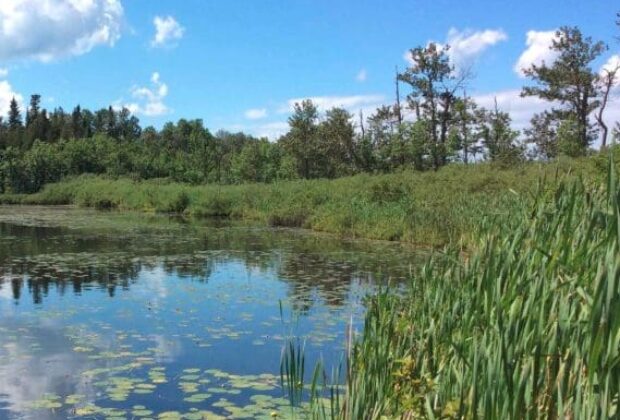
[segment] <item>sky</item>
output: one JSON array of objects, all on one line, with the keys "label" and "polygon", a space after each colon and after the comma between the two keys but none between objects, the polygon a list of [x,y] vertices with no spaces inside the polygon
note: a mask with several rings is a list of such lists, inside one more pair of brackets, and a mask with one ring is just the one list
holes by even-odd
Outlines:
[{"label": "sky", "polygon": [[[146,125],[162,126],[166,121],[199,117],[212,132],[224,129],[273,138],[285,132],[292,105],[303,98],[313,98],[322,110],[341,105],[353,113],[363,112],[367,115],[380,105],[394,102],[394,76],[396,67],[402,70],[408,65],[406,54],[410,48],[427,45],[429,41],[451,45],[450,56],[456,67],[472,69],[466,90],[482,105],[491,107],[496,97],[500,108],[511,113],[517,129],[525,127],[532,114],[550,105],[533,98],[519,99],[520,88],[527,83],[519,69],[537,62],[554,60],[548,48],[555,29],[564,25],[578,25],[585,34],[610,45],[610,49],[593,66],[596,71],[620,61],[620,31],[614,24],[620,4],[613,0],[373,0],[234,0],[0,0],[0,113],[5,114],[12,96],[26,103],[33,92],[42,95],[44,108],[62,107],[69,112],[77,104],[90,109],[127,106]],[[610,121],[620,120],[620,82],[606,118]],[[406,86],[401,87],[403,97],[407,92]]]}]

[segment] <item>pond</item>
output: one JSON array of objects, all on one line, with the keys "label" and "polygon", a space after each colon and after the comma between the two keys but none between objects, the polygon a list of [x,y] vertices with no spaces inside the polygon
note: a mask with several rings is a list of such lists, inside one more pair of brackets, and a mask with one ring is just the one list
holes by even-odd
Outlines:
[{"label": "pond", "polygon": [[66,207],[0,206],[0,419],[121,418],[199,419],[206,418],[286,418],[290,412],[287,398],[280,384],[280,360],[284,344],[292,337],[305,344],[307,363],[311,368],[318,360],[328,367],[341,363],[349,328],[358,333],[363,326],[364,297],[390,282],[398,285],[422,256],[396,244],[339,239],[298,230],[275,229],[214,221],[192,221],[164,216],[102,212]]}]

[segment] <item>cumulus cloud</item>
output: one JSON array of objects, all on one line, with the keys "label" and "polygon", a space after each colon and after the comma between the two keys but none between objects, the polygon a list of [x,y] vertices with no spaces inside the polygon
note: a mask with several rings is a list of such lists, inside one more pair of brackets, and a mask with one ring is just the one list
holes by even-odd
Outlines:
[{"label": "cumulus cloud", "polygon": [[[40,399],[43,395],[58,392],[59,384],[66,384],[66,389],[70,389],[77,394],[83,395],[85,402],[94,402],[97,398],[97,390],[90,381],[84,381],[76,372],[92,369],[99,366],[96,361],[90,360],[87,356],[72,354],[73,345],[64,335],[64,330],[55,324],[43,321],[41,325],[33,326],[26,324],[21,324],[21,328],[27,328],[29,336],[34,337],[49,347],[46,352],[35,357],[31,355],[32,340],[22,336],[13,341],[3,342],[5,355],[2,374],[3,379],[0,383],[0,392],[5,410],[19,413],[28,411],[32,402]],[[53,415],[41,411],[36,417],[42,419],[53,419]]]},{"label": "cumulus cloud", "polygon": [[521,77],[525,77],[523,70],[529,68],[532,64],[541,65],[543,62],[549,65],[553,63],[557,57],[559,53],[550,49],[553,40],[556,34],[556,30],[546,31],[537,31],[531,30],[527,32],[526,39],[526,48],[520,56],[514,67],[514,71]]},{"label": "cumulus cloud", "polygon": [[101,45],[113,46],[120,37],[124,11],[120,0],[12,0],[8,1],[0,1],[0,60],[34,59],[46,62],[62,57],[84,54]]},{"label": "cumulus cloud", "polygon": [[[386,96],[375,94],[373,95],[333,96],[319,96],[304,98],[294,98],[287,101],[278,108],[275,108],[272,113],[283,115],[293,113],[295,103],[300,103],[307,99],[311,100],[317,107],[319,112],[323,113],[335,107],[340,107],[345,109],[351,113],[356,115],[360,110],[366,115],[370,115],[379,107],[386,103]],[[250,124],[240,124],[229,126],[228,130],[247,132],[258,137],[265,137],[271,140],[275,140],[289,131],[289,125],[287,121],[274,121]],[[255,120],[266,118],[270,113],[267,109],[261,108],[246,110],[245,115],[246,119]]]},{"label": "cumulus cloud", "polygon": [[137,101],[123,105],[134,114],[152,117],[161,116],[170,113],[171,109],[163,102],[169,93],[167,84],[161,81],[159,72],[154,72],[151,77],[151,87],[134,87],[131,92],[132,97]]},{"label": "cumulus cloud", "polygon": [[365,69],[361,69],[357,75],[356,78],[357,81],[361,83],[366,81],[368,75],[366,70]]},{"label": "cumulus cloud", "polygon": [[[477,31],[469,30],[459,30],[455,28],[451,28],[448,32],[445,43],[434,42],[441,51],[447,45],[451,46],[447,53],[451,63],[458,69],[466,68],[472,65],[486,50],[495,45],[508,39],[507,33],[500,29],[490,29]],[[409,50],[404,54],[404,58],[410,65],[413,64]]]},{"label": "cumulus cloud", "polygon": [[[611,56],[601,68],[600,73],[603,76],[605,72],[609,72],[614,71],[620,69],[620,54],[615,54]],[[620,79],[620,73],[616,76]]]},{"label": "cumulus cloud", "polygon": [[495,30],[489,29],[482,31],[472,31],[470,30],[460,31],[453,27],[448,33],[446,43],[451,47],[448,53],[452,62],[458,67],[464,67],[470,65],[483,53],[489,48],[508,39],[507,33],[500,29]]},{"label": "cumulus cloud", "polygon": [[477,104],[488,109],[493,109],[495,105],[495,99],[499,109],[510,114],[513,121],[514,128],[521,130],[529,126],[531,118],[535,113],[539,113],[553,106],[548,102],[536,97],[520,97],[521,90],[517,89],[511,89],[485,94],[476,95],[473,98]]},{"label": "cumulus cloud", "polygon": [[172,16],[168,16],[164,17],[156,16],[153,22],[156,32],[151,44],[152,47],[170,47],[175,46],[176,42],[183,38],[186,29],[178,23]]},{"label": "cumulus cloud", "polygon": [[247,119],[254,120],[262,119],[266,117],[267,117],[268,113],[266,109],[265,108],[262,108],[258,109],[250,109],[245,112],[245,116]]}]

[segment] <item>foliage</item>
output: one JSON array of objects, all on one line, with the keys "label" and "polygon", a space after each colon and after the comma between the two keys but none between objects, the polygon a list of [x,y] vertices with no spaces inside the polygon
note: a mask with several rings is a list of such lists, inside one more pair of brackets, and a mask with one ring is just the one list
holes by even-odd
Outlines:
[{"label": "foliage", "polygon": [[543,181],[533,199],[524,194],[512,201],[503,213],[480,218],[475,226],[476,244],[472,253],[465,255],[451,246],[445,254],[434,257],[414,275],[404,296],[385,291],[370,299],[363,334],[360,339],[349,345],[344,373],[345,387],[341,390],[339,373],[329,378],[318,365],[311,389],[312,414],[314,418],[369,419],[405,418],[615,418],[619,415],[620,379],[620,192],[613,166],[609,165],[607,183],[592,183],[584,179],[566,179],[548,192]]},{"label": "foliage", "polygon": [[[489,214],[508,211],[515,196],[512,191],[522,194],[531,193],[540,177],[547,177],[551,188],[558,174],[579,173],[593,182],[601,182],[605,169],[604,159],[597,155],[588,158],[572,159],[562,158],[554,163],[522,163],[511,168],[487,163],[471,165],[453,164],[436,171],[422,172],[403,170],[392,174],[376,175],[363,174],[331,180],[298,180],[222,186],[218,185],[188,185],[161,178],[142,180],[91,174],[68,178],[59,183],[46,185],[39,193],[28,195],[0,194],[0,203],[74,204],[82,206],[153,212],[182,212],[191,216],[215,216],[249,220],[275,226],[302,227],[352,237],[401,241],[432,246],[440,246],[452,241],[462,240],[464,244],[468,244],[477,221]],[[40,156],[47,156],[49,152],[41,152]]]},{"label": "foliage", "polygon": [[[127,109],[103,108],[93,112],[77,105],[70,114],[59,107],[49,112],[41,107],[41,95],[32,95],[27,109],[22,111],[16,99],[11,100],[7,120],[0,118],[0,194],[35,193],[47,184],[82,174],[94,174],[143,180],[162,179],[191,184],[219,184],[270,183],[295,179],[339,178],[362,173],[390,173],[412,168],[419,171],[437,170],[451,163],[474,163],[484,159],[502,167],[518,165],[527,158],[548,160],[564,156],[585,156],[600,127],[605,142],[608,130],[603,116],[616,73],[612,71],[604,78],[591,70],[591,63],[603,53],[607,46],[582,35],[578,28],[563,27],[557,33],[551,47],[558,58],[551,63],[532,66],[524,72],[535,83],[523,89],[523,96],[537,96],[551,103],[551,108],[536,116],[523,136],[511,127],[511,116],[496,105],[491,111],[481,107],[465,91],[468,72],[457,71],[451,61],[449,45],[430,44],[410,50],[410,66],[396,77],[396,105],[383,105],[365,120],[362,112],[356,127],[348,110],[337,107],[322,112],[311,99],[293,105],[288,132],[275,142],[242,133],[217,132],[214,136],[199,119],[168,122],[159,130],[152,127],[142,128],[138,119]],[[409,86],[408,108],[400,105],[400,83]],[[592,113],[599,127],[590,124]],[[524,141],[534,144],[535,148],[527,148]]]},{"label": "foliage", "polygon": [[434,168],[437,169],[447,163],[447,143],[448,127],[455,99],[455,92],[459,86],[453,74],[454,68],[450,63],[448,54],[449,46],[443,47],[431,42],[427,47],[420,47],[410,50],[410,57],[413,64],[402,74],[398,75],[399,79],[410,86],[412,91],[408,98],[411,107],[419,110],[420,115],[427,123],[430,134],[430,142],[429,146]]},{"label": "foliage", "polygon": [[577,139],[581,150],[585,151],[594,139],[596,133],[591,125],[589,118],[593,111],[600,106],[599,96],[600,92],[597,73],[592,70],[591,65],[608,47],[602,42],[595,42],[591,38],[583,36],[580,30],[576,27],[563,27],[558,30],[550,48],[558,57],[551,63],[533,64],[529,69],[523,69],[526,76],[532,79],[535,85],[525,87],[522,92],[522,96],[535,96],[561,106],[552,109],[548,116],[561,120],[572,119],[576,125]]}]

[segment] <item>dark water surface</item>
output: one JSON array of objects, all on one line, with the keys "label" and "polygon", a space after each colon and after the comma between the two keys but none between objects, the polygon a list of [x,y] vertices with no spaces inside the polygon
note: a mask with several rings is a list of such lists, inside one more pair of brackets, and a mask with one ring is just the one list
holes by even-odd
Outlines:
[{"label": "dark water surface", "polygon": [[291,414],[279,382],[280,355],[287,338],[294,335],[305,341],[309,367],[321,358],[326,366],[335,366],[341,360],[349,322],[359,332],[364,317],[363,297],[388,281],[402,280],[419,256],[394,244],[345,240],[299,231],[262,228],[207,222],[190,222],[163,216],[108,213],[61,207],[0,207],[0,419],[113,418],[197,419],[210,418],[285,418]]}]

